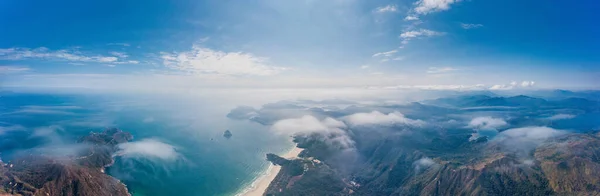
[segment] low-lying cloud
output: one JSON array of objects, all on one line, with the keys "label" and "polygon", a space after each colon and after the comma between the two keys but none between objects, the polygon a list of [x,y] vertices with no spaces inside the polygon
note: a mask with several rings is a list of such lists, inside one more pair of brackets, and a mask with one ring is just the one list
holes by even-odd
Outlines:
[{"label": "low-lying cloud", "polygon": [[154,139],[146,139],[134,142],[124,143],[118,145],[119,150],[116,155],[127,157],[129,156],[136,157],[142,156],[140,157],[156,158],[164,160],[176,160],[179,156],[174,146],[170,145]]},{"label": "low-lying cloud", "polygon": [[547,118],[549,120],[556,120],[571,119],[576,117],[576,115],[568,114],[557,114]]},{"label": "low-lying cloud", "polygon": [[548,127],[524,127],[522,128],[515,128],[506,130],[500,133],[492,140],[493,144],[499,144],[505,149],[519,153],[523,154],[527,154],[545,141],[551,138],[558,136],[563,135],[567,133],[567,131],[559,130]]},{"label": "low-lying cloud", "polygon": [[437,165],[437,164],[433,159],[426,157],[424,158],[422,158],[414,162],[413,164],[417,173],[424,170],[428,169],[430,167]]},{"label": "low-lying cloud", "polygon": [[369,125],[387,125],[402,124],[414,126],[420,126],[425,124],[423,121],[410,119],[405,117],[402,113],[398,112],[393,112],[386,115],[378,111],[373,111],[369,113],[357,113],[344,117],[344,120],[349,124],[354,126]]},{"label": "low-lying cloud", "polygon": [[508,123],[502,119],[498,118],[495,118],[488,116],[484,117],[477,117],[471,120],[468,125],[469,128],[477,129],[482,130],[495,130],[499,128],[501,128],[507,125],[508,125]]},{"label": "low-lying cloud", "polygon": [[271,128],[272,131],[278,133],[282,134],[297,135],[301,135],[320,134],[325,142],[334,145],[339,145],[344,148],[350,148],[354,146],[354,141],[348,136],[346,131],[342,130],[347,127],[344,122],[339,121],[332,118],[328,117],[323,120],[320,120],[313,116],[309,115],[305,115],[299,118],[294,118],[286,119],[275,122]]}]

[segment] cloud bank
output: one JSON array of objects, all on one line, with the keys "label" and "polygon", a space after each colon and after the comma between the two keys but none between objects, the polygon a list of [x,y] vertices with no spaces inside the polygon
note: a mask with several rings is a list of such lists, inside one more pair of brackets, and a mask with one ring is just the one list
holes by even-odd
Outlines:
[{"label": "cloud bank", "polygon": [[425,124],[423,121],[410,119],[405,117],[402,113],[398,112],[393,112],[386,115],[378,111],[373,111],[369,113],[357,113],[344,117],[344,120],[349,124],[354,126],[369,125],[387,125],[402,124],[414,126],[420,126]]},{"label": "cloud bank", "polygon": [[331,145],[338,145],[344,148],[350,148],[354,146],[354,141],[348,136],[346,131],[342,130],[347,126],[342,122],[328,117],[323,120],[320,120],[310,115],[306,115],[299,118],[293,118],[281,120],[276,122],[272,125],[271,130],[276,133],[294,135],[294,136],[301,135],[305,135],[318,134],[322,136],[321,139],[327,143]]},{"label": "cloud bank", "polygon": [[576,117],[576,115],[568,114],[557,114],[547,118],[549,120],[556,120],[571,119]]},{"label": "cloud bank", "polygon": [[530,151],[534,149],[545,141],[553,137],[563,135],[567,133],[567,131],[559,130],[548,127],[525,127],[521,128],[517,128],[506,130],[498,134],[492,141],[493,144],[500,144],[504,149],[515,152],[521,155],[528,156]]},{"label": "cloud bank", "polygon": [[508,125],[508,123],[502,119],[498,118],[495,118],[488,116],[484,117],[477,117],[471,120],[468,125],[469,128],[478,129],[491,130],[495,130],[504,126]]},{"label": "cloud bank", "polygon": [[170,145],[154,139],[144,139],[144,140],[133,142],[123,143],[118,145],[119,150],[116,154],[120,156],[129,157],[129,156],[134,157],[139,157],[156,158],[164,160],[176,160],[179,156],[174,146]]}]

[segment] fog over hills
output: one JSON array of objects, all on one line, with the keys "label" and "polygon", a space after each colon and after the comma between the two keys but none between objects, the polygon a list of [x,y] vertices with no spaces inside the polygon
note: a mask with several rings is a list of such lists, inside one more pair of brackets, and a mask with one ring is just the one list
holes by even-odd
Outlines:
[{"label": "fog over hills", "polygon": [[337,104],[330,102],[326,105],[310,105],[303,101],[290,101],[268,104],[261,108],[241,107],[232,110],[228,117],[243,120],[248,120],[271,126],[272,133],[292,135],[298,147],[304,150],[297,159],[286,160],[271,154],[267,157],[276,164],[283,165],[283,169],[268,189],[267,195],[593,195],[600,192],[600,182],[595,178],[600,162],[599,134],[600,126],[600,105],[598,101],[586,98],[591,92],[580,93],[561,91],[556,91],[557,96],[550,98],[532,95],[503,96],[489,93],[482,94],[478,92],[405,104],[363,104],[344,101]]}]

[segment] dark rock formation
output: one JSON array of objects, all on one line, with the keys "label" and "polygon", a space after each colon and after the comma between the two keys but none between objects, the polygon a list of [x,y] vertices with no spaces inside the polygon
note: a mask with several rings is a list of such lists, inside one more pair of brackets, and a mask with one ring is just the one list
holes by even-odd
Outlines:
[{"label": "dark rock formation", "polygon": [[228,130],[226,130],[223,135],[223,137],[227,138],[228,139],[229,139],[233,136],[231,132]]}]

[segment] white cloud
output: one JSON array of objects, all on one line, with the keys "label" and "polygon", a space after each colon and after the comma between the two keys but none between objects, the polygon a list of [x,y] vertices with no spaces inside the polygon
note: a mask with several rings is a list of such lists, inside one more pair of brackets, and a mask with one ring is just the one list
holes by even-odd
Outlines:
[{"label": "white cloud", "polygon": [[415,166],[415,170],[416,172],[420,172],[421,170],[426,169],[432,166],[437,165],[437,163],[430,158],[424,157],[426,158],[422,158],[414,162],[413,165]]},{"label": "white cloud", "polygon": [[363,65],[359,67],[362,69],[367,69],[371,66],[367,65]]},{"label": "white cloud", "polygon": [[399,51],[395,50],[392,50],[390,51],[377,53],[372,55],[372,57],[381,57],[379,56],[385,57],[389,57],[393,55]]},{"label": "white cloud", "polygon": [[97,60],[99,62],[107,63],[112,62],[114,62],[118,60],[118,58],[114,57],[98,57]]},{"label": "white cloud", "polygon": [[327,126],[316,118],[309,115],[305,115],[304,117],[298,118],[286,119],[275,122],[270,129],[278,133],[286,133],[293,134],[302,133],[325,132],[329,130]]},{"label": "white cloud", "polygon": [[123,52],[111,52],[110,54],[117,57],[122,58],[126,58],[130,56]]},{"label": "white cloud", "polygon": [[118,145],[119,150],[116,154],[120,156],[131,157],[135,157],[139,156],[144,157],[157,158],[165,160],[176,160],[179,156],[174,146],[164,143],[154,139],[144,139],[144,140],[133,142],[123,143]]},{"label": "white cloud", "polygon": [[172,69],[193,74],[205,74],[228,75],[238,76],[241,75],[246,75],[265,76],[278,74],[286,68],[271,66],[267,64],[267,59],[262,57],[258,57],[248,53],[236,52],[229,52],[217,51],[207,48],[203,48],[195,44],[190,51],[177,53],[162,53],[162,57],[164,65]]},{"label": "white cloud", "polygon": [[345,148],[350,148],[354,146],[354,142],[347,134],[343,129],[346,128],[345,123],[328,117],[321,121],[313,116],[309,115],[306,115],[300,118],[292,118],[288,119],[280,120],[276,122],[271,126],[271,130],[276,133],[294,135],[301,135],[320,134],[325,142],[331,145],[336,145]]},{"label": "white cloud", "polygon": [[400,36],[401,39],[402,37],[402,40],[400,48],[402,48],[409,43],[410,40],[419,38],[426,37],[441,36],[446,34],[443,32],[439,32],[426,29],[418,29],[420,30],[415,30],[407,31],[403,32]]},{"label": "white cloud", "polygon": [[429,67],[427,71],[428,74],[439,74],[451,72],[459,70],[451,67]]},{"label": "white cloud", "polygon": [[471,120],[468,125],[469,128],[477,129],[482,130],[495,130],[499,128],[501,128],[507,125],[508,125],[508,123],[502,119],[498,118],[495,118],[487,116],[488,117],[477,117]]},{"label": "white cloud", "polygon": [[406,57],[404,57],[397,57],[391,60],[397,61],[406,59],[404,58]]},{"label": "white cloud", "polygon": [[530,87],[534,85],[536,83],[533,81],[523,81],[521,84],[522,87]]},{"label": "white cloud", "polygon": [[127,61],[123,61],[113,62],[113,64],[139,64],[139,61],[133,60],[129,60]]},{"label": "white cloud", "polygon": [[416,7],[414,9],[415,12],[419,14],[426,14],[434,12],[447,10],[450,9],[450,5],[454,3],[460,2],[462,0],[420,0],[415,3]]},{"label": "white cloud", "polygon": [[547,127],[525,127],[521,128],[517,128],[506,130],[498,134],[497,139],[494,140],[500,140],[509,141],[514,144],[519,143],[532,143],[539,144],[544,141],[550,138],[557,136],[562,135],[566,133],[565,131],[555,129]]},{"label": "white cloud", "polygon": [[510,85],[500,84],[496,85],[494,85],[489,88],[491,90],[509,90],[513,89],[514,86]]},{"label": "white cloud", "polygon": [[474,29],[483,27],[483,25],[481,24],[472,24],[462,23],[460,24],[463,29]]},{"label": "white cloud", "polygon": [[397,11],[397,6],[395,5],[386,5],[388,6],[380,7],[376,8],[375,11],[377,13],[395,12]]},{"label": "white cloud", "polygon": [[14,48],[0,49],[0,60],[15,60],[34,59],[57,60],[77,62],[97,62],[101,63],[114,62],[119,59],[115,57],[104,56],[100,55],[85,55],[75,49],[71,50],[58,50],[54,51],[47,49],[49,48],[41,47],[33,49],[25,48]]},{"label": "white cloud", "polygon": [[556,120],[571,119],[576,117],[576,115],[568,114],[557,114],[547,118],[549,120]]},{"label": "white cloud", "polygon": [[27,67],[19,66],[0,66],[0,74],[5,74],[16,73],[30,71],[31,69]]},{"label": "white cloud", "polygon": [[410,16],[407,16],[403,19],[406,21],[414,21],[419,20],[419,17],[412,15],[408,15]]},{"label": "white cloud", "polygon": [[519,83],[515,81],[513,81],[508,84],[500,84],[494,85],[489,88],[491,90],[511,90],[515,88],[520,87],[527,88],[532,87],[536,84],[535,83],[534,81],[522,81],[519,87]]},{"label": "white cloud", "polygon": [[366,125],[384,125],[403,124],[417,126],[423,125],[425,123],[420,120],[415,120],[407,118],[400,112],[393,112],[386,115],[378,111],[374,111],[370,113],[357,113],[344,117],[344,120],[348,123],[355,126]]},{"label": "white cloud", "polygon": [[403,32],[400,36],[402,38],[406,38],[404,39],[410,38],[427,37],[443,35],[446,34],[442,32],[438,32],[426,29],[419,29],[421,30],[416,30]]}]

